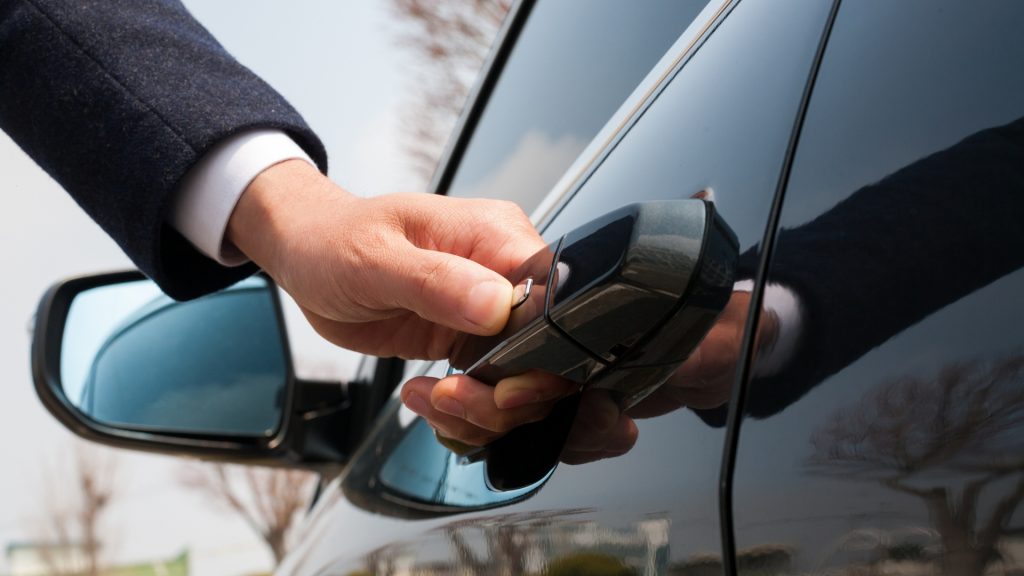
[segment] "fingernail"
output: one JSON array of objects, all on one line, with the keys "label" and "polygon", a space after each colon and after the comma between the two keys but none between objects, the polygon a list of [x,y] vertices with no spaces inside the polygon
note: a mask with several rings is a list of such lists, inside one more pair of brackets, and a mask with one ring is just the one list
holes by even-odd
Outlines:
[{"label": "fingernail", "polygon": [[403,402],[407,408],[420,415],[425,415],[430,412],[431,408],[428,402],[423,398],[417,394],[413,393],[409,393],[403,400]]},{"label": "fingernail", "polygon": [[529,390],[517,390],[505,396],[495,399],[498,409],[508,409],[539,402],[542,398],[537,392]]},{"label": "fingernail", "polygon": [[465,319],[488,332],[495,332],[501,329],[501,324],[509,311],[511,298],[508,294],[509,290],[507,285],[496,281],[486,281],[475,285],[471,289],[467,298],[463,304],[462,314]]},{"label": "fingernail", "polygon": [[436,400],[434,407],[441,412],[462,418],[465,416],[465,410],[462,404],[455,399],[449,396],[442,396]]}]

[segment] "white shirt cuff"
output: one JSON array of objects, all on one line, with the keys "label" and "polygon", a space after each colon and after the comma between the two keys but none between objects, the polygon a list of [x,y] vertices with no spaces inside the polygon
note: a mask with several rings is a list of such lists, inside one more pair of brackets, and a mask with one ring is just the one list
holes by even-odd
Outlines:
[{"label": "white shirt cuff", "polygon": [[225,239],[227,224],[238,200],[254,178],[269,167],[286,160],[301,159],[316,165],[295,142],[281,130],[259,129],[236,134],[220,142],[207,152],[186,174],[172,200],[170,224],[205,255],[225,266],[240,266],[249,260]]},{"label": "white shirt cuff", "polygon": [[[754,375],[764,377],[773,375],[781,371],[796,353],[803,322],[803,312],[799,297],[789,288],[780,284],[768,283],[765,289],[762,305],[763,310],[773,312],[778,320],[778,333],[776,342],[767,354],[759,354],[753,369]],[[752,292],[754,284],[752,280],[747,279],[736,282],[733,289],[740,292]]]}]

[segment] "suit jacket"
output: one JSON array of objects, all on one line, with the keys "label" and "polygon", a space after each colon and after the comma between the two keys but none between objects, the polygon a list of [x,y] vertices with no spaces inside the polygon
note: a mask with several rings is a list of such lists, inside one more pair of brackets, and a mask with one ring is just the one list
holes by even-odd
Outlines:
[{"label": "suit jacket", "polygon": [[167,223],[170,198],[191,166],[220,139],[251,128],[271,128],[286,131],[325,172],[327,155],[321,142],[292,107],[278,93],[232,58],[177,0],[0,0],[0,126],[20,147],[65,188],[95,221],[116,241],[138,267],[172,297],[186,299],[222,288],[253,272],[253,265],[225,269],[199,252]]},{"label": "suit jacket", "polygon": [[[1008,124],[983,130],[901,169],[871,185],[865,186],[807,224],[780,231],[774,248],[768,280],[788,287],[796,293],[803,309],[801,336],[795,355],[778,374],[753,379],[748,387],[746,414],[759,418],[769,417],[785,409],[834,374],[925,317],[1024,266],[1024,118]],[[695,411],[708,425],[724,426],[729,406]],[[740,275],[752,276],[760,259],[758,245],[740,258]]]}]

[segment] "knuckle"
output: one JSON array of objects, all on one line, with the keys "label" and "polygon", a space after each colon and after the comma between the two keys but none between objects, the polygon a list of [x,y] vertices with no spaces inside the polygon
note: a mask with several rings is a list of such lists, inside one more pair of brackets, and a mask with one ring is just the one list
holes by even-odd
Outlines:
[{"label": "knuckle", "polygon": [[426,263],[421,267],[419,274],[419,292],[422,294],[428,294],[432,292],[439,286],[444,286],[453,272],[451,263],[446,260],[440,259],[435,261]]},{"label": "knuckle", "polygon": [[525,217],[525,214],[520,205],[512,201],[503,199],[498,201],[499,203],[500,210],[510,216],[517,217]]}]

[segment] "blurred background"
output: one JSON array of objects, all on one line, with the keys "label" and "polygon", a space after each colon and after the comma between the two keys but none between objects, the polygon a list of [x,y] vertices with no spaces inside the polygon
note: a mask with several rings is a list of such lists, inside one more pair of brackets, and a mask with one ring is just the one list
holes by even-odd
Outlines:
[{"label": "blurred background", "polygon": [[[311,478],[301,473],[226,467],[102,448],[78,441],[43,410],[33,391],[29,366],[31,323],[37,301],[49,285],[65,277],[130,268],[132,264],[74,202],[8,138],[0,132],[0,172],[8,208],[0,213],[0,262],[4,286],[0,303],[0,373],[4,390],[0,408],[0,576],[79,574],[235,576],[270,573],[294,536],[312,489]],[[508,6],[508,0],[391,0],[380,2],[290,2],[235,0],[214,3],[186,0],[189,9],[237,59],[263,77],[292,103],[327,144],[333,180],[359,196],[424,189]],[[288,325],[299,376],[345,379],[359,358],[321,342],[293,312]]]}]

